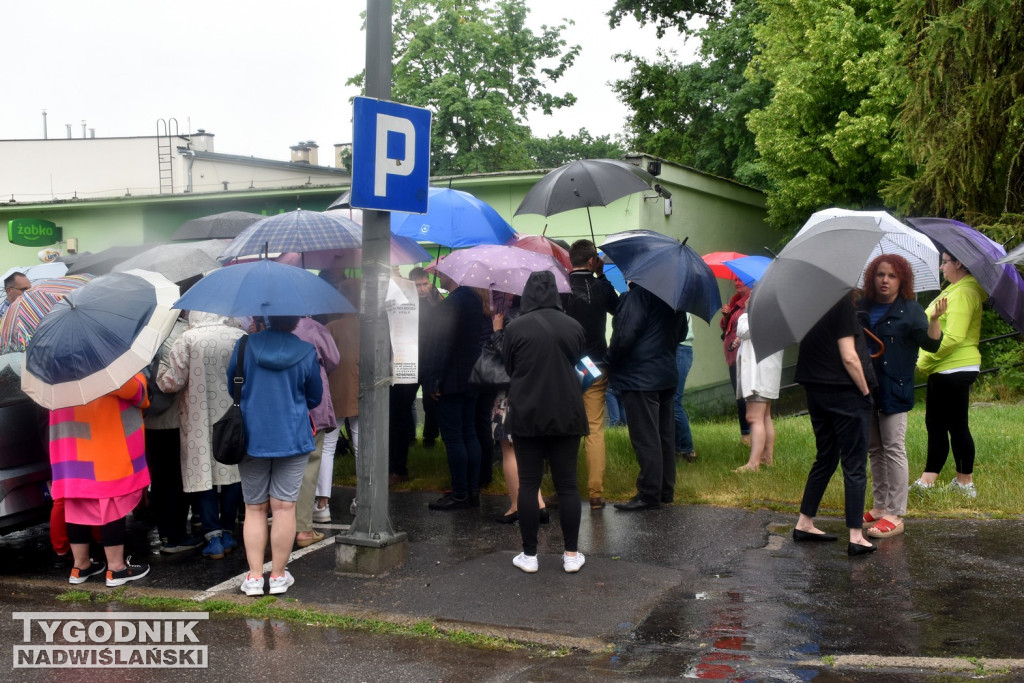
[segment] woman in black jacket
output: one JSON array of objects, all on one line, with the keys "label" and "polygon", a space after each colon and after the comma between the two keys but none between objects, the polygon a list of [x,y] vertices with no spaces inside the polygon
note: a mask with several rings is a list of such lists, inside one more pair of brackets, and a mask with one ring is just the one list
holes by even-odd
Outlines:
[{"label": "woman in black jacket", "polygon": [[585,351],[585,335],[581,325],[563,312],[554,276],[551,272],[533,272],[522,295],[521,315],[506,326],[502,356],[510,379],[505,429],[513,438],[520,482],[518,508],[523,550],[512,562],[523,571],[530,573],[538,571],[537,542],[539,515],[538,495],[545,457],[549,460],[552,477],[559,499],[559,517],[564,540],[563,568],[567,572],[577,572],[586,560],[577,548],[581,512],[576,467],[580,438],[589,432],[580,382],[574,366]]},{"label": "woman in black jacket", "polygon": [[[914,374],[919,349],[938,350],[942,336],[939,318],[945,310],[945,301],[941,302],[929,319],[914,297],[912,268],[903,257],[893,254],[882,254],[869,264],[864,275],[864,297],[856,304],[860,323],[882,341],[885,350],[872,360],[878,384],[875,394],[875,409],[872,413],[868,447],[873,487],[873,507],[863,515],[865,523],[876,523],[866,531],[869,536],[880,539],[904,532],[902,517],[906,513],[909,473],[905,444],[908,411],[914,407]],[[869,347],[873,356],[879,351],[877,343],[869,340]]]}]

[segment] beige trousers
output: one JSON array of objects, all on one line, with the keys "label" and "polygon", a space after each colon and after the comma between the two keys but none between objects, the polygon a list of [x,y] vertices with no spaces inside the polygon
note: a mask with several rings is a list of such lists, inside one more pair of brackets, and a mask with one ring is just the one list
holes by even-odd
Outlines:
[{"label": "beige trousers", "polygon": [[296,533],[313,531],[313,508],[324,442],[325,432],[321,430],[315,436],[315,448],[310,454],[303,478],[298,498],[296,502]]},{"label": "beige trousers", "polygon": [[906,514],[908,491],[909,468],[905,447],[905,439],[908,416],[906,412],[887,415],[872,411],[868,450],[872,480],[874,508],[881,509],[891,515],[902,516]]},{"label": "beige trousers", "polygon": [[606,393],[608,382],[607,373],[594,382],[583,394],[584,406],[589,425],[589,435],[585,437],[585,448],[588,470],[588,489],[590,498],[603,496],[603,483],[606,461],[606,453],[604,435],[604,426],[606,414]]}]

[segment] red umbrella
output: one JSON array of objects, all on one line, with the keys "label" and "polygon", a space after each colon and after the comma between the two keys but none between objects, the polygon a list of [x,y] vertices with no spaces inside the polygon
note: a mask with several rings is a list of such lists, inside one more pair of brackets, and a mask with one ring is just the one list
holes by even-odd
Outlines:
[{"label": "red umbrella", "polygon": [[714,275],[719,278],[730,280],[736,280],[736,275],[725,265],[725,261],[733,260],[743,258],[748,255],[736,252],[723,252],[713,252],[703,255],[702,258],[710,267]]},{"label": "red umbrella", "polygon": [[550,239],[546,237],[537,235],[517,235],[510,240],[506,244],[510,246],[553,257],[558,263],[564,267],[567,273],[573,269],[570,260],[568,251],[554,242]]}]

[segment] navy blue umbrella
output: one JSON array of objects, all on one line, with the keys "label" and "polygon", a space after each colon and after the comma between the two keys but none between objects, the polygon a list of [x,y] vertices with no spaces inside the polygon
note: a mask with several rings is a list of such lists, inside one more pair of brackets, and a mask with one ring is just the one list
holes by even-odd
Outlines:
[{"label": "navy blue umbrella", "polygon": [[391,213],[391,232],[395,235],[405,236],[421,242],[429,242],[451,248],[469,247],[484,244],[504,245],[515,236],[514,229],[491,206],[468,193],[454,189],[430,187],[428,193],[428,212],[424,214],[410,214],[397,212]]},{"label": "navy blue umbrella", "polygon": [[722,306],[718,285],[711,269],[693,249],[671,237],[650,230],[638,230],[619,233],[610,236],[601,246],[604,251],[620,269],[624,278],[641,286],[657,296],[678,311],[688,311],[709,322]]},{"label": "navy blue umbrella", "polygon": [[69,293],[42,318],[26,348],[25,369],[22,379],[22,389],[39,404],[51,410],[84,404],[118,389],[137,372],[148,365],[173,326],[179,312],[172,310],[179,287],[155,272],[133,270],[100,277]]},{"label": "navy blue umbrella", "polygon": [[316,275],[301,268],[264,259],[257,261],[226,266],[209,274],[194,286],[173,305],[182,310],[196,310],[230,316],[304,316],[329,313],[350,313],[356,310],[335,288]]}]

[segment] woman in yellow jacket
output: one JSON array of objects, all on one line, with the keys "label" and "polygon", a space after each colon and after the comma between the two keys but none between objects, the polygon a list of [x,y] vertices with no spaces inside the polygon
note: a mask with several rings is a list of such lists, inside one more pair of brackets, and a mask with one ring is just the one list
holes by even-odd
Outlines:
[{"label": "woman in yellow jacket", "polygon": [[934,352],[920,351],[916,368],[928,376],[926,395],[927,460],[924,472],[910,488],[921,491],[931,490],[946,461],[951,446],[957,474],[948,487],[971,498],[977,497],[973,477],[975,447],[968,421],[970,390],[980,371],[981,357],[978,347],[981,328],[982,305],[988,296],[966,267],[947,252],[942,251],[940,271],[949,284],[925,312],[930,316],[937,301],[943,298],[947,300],[947,310],[939,319],[943,334],[940,348]]}]

